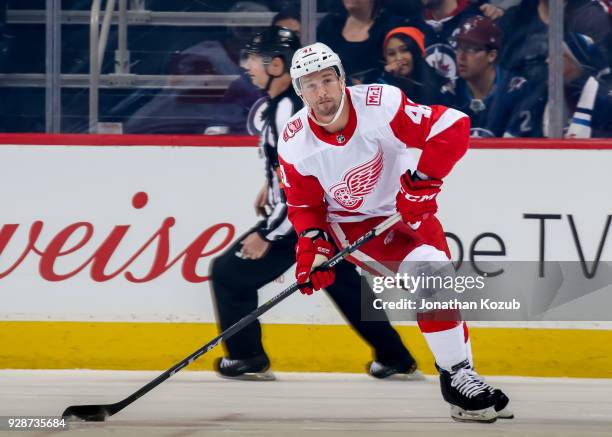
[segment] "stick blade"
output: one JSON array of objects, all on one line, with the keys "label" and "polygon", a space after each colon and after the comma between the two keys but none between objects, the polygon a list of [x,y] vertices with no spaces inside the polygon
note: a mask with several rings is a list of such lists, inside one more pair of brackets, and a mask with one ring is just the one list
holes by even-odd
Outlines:
[{"label": "stick blade", "polygon": [[99,422],[105,421],[106,417],[111,415],[105,405],[81,405],[77,406],[70,406],[63,412],[62,417],[69,421],[80,420],[82,421]]}]

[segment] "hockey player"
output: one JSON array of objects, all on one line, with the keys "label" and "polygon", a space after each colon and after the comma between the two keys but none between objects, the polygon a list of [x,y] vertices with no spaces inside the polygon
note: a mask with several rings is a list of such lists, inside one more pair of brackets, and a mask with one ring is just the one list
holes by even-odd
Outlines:
[{"label": "hockey player", "polygon": [[[298,37],[287,28],[272,26],[265,31],[257,35],[247,47],[248,57],[245,66],[254,84],[267,92],[270,98],[267,108],[263,113],[263,128],[260,138],[260,148],[265,159],[266,182],[256,199],[255,208],[264,218],[222,254],[213,261],[211,268],[211,281],[220,329],[224,330],[257,308],[257,290],[278,277],[295,263],[294,250],[297,237],[287,217],[287,208],[284,195],[279,186],[277,148],[277,142],[287,119],[301,107],[301,101],[293,92],[289,70],[291,56],[300,46]],[[394,375],[407,379],[419,378],[415,360],[404,346],[398,334],[387,321],[366,322],[361,320],[361,309],[359,301],[353,298],[354,293],[359,292],[361,278],[351,264],[337,268],[338,281],[327,289],[328,294],[354,328],[375,350],[375,360],[369,364],[368,371],[373,377],[384,378]],[[216,361],[215,368],[220,375],[228,378],[270,380],[275,378],[269,370],[270,361],[262,345],[260,324],[257,320],[226,341],[225,345],[229,355]],[[370,297],[375,299],[372,291]]]},{"label": "hockey player", "polygon": [[[287,200],[288,214],[298,234],[296,279],[306,294],[334,283],[334,271],[314,269],[334,254],[333,240],[339,247],[345,247],[396,211],[401,213],[403,221],[351,254],[349,260],[376,274],[397,272],[410,274],[415,261],[435,274],[436,268],[450,268],[450,255],[442,227],[434,215],[437,210],[436,198],[444,178],[467,150],[469,135],[469,118],[459,111],[439,106],[428,107],[411,102],[398,88],[387,85],[345,86],[345,77],[339,56],[321,42],[297,50],[292,60],[291,75],[295,91],[304,101],[305,107],[289,119],[279,140],[279,156]],[[503,392],[488,385],[473,369],[467,325],[460,318],[460,314],[433,311],[417,314],[417,320],[439,368],[441,388],[444,399],[451,404],[451,415],[455,420],[492,422],[501,417],[512,417],[507,409],[508,399]],[[415,162],[406,148],[422,149],[419,161]]]}]

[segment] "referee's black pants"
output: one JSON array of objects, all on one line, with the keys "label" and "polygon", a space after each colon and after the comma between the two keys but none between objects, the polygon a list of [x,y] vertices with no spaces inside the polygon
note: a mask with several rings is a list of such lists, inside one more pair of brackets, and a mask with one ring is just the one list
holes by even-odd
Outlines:
[{"label": "referee's black pants", "polygon": [[[266,255],[256,260],[241,259],[238,255],[241,249],[242,241],[251,231],[237,240],[233,245],[212,261],[211,272],[211,282],[220,330],[225,330],[246,315],[255,310],[258,304],[258,289],[277,278],[295,263],[295,245],[298,237],[293,234],[281,240],[272,242]],[[362,321],[361,316],[362,299],[360,298],[361,278],[353,264],[346,261],[336,265],[336,280],[326,291],[345,318],[360,335],[374,350],[375,359],[387,364],[397,362],[404,363],[412,359],[409,352],[402,342],[397,332],[388,321]],[[227,340],[225,343],[230,359],[244,359],[265,353],[262,343],[261,325],[257,319]],[[375,298],[374,292],[370,290],[369,299]]]}]

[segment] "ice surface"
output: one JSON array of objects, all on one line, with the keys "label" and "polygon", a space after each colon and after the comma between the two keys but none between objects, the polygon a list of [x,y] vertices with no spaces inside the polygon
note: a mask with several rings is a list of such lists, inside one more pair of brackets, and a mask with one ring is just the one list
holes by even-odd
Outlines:
[{"label": "ice surface", "polygon": [[[541,378],[491,377],[486,379],[509,394],[516,419],[497,422],[491,425],[456,423],[450,419],[447,405],[442,401],[436,377],[419,382],[395,381],[379,381],[365,375],[309,373],[277,373],[278,382],[229,381],[217,378],[213,373],[184,371],[178,374],[103,423],[77,423],[66,432],[0,432],[0,437],[33,435],[166,436],[180,437],[195,436],[365,436],[450,435],[454,437],[502,435],[573,436],[612,435],[612,380]],[[0,415],[39,416],[60,415],[68,405],[118,402],[162,372],[63,370],[45,371],[27,370],[0,370]]]}]

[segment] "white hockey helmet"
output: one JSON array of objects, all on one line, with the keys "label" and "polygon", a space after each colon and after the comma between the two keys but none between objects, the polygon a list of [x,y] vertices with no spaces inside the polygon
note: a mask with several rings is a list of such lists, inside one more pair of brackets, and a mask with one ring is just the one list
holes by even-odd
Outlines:
[{"label": "white hockey helmet", "polygon": [[300,78],[311,73],[320,71],[330,67],[334,68],[339,78],[344,81],[345,75],[339,56],[326,45],[319,42],[317,42],[304,47],[296,51],[293,56],[290,69],[290,73],[294,89],[297,95],[301,96],[301,89]]}]

